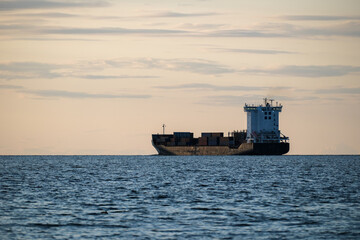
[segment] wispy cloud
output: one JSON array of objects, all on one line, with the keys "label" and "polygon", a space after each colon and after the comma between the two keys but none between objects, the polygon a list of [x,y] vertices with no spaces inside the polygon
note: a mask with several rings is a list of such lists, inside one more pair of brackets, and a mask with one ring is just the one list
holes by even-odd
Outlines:
[{"label": "wispy cloud", "polygon": [[[242,95],[226,95],[208,96],[206,97],[202,100],[197,102],[197,104],[207,105],[212,106],[243,106],[244,103],[250,103],[259,102],[259,99],[263,99],[264,95],[258,94],[244,94]],[[291,97],[282,95],[276,95],[276,100],[279,101],[295,102],[308,101],[319,100],[320,98],[316,96],[307,96],[299,97],[295,96]]]},{"label": "wispy cloud", "polygon": [[9,80],[13,79],[26,78],[55,78],[63,76],[63,75],[55,71],[65,67],[63,66],[65,65],[50,64],[34,62],[14,62],[10,63],[6,63],[0,64],[0,78]]},{"label": "wispy cloud", "polygon": [[6,0],[0,2],[0,11],[25,10],[23,9],[42,9],[63,8],[67,8],[72,7],[70,8],[79,7],[98,7],[109,6],[109,3],[106,1],[95,0],[83,1],[61,1],[35,0]]},{"label": "wispy cloud", "polygon": [[141,94],[111,94],[97,93],[79,92],[75,91],[57,90],[35,90],[27,89],[21,86],[13,85],[0,85],[0,90],[2,89],[17,90],[15,91],[23,94],[27,94],[39,97],[48,98],[61,98],[84,99],[147,99],[152,97],[151,95]]},{"label": "wispy cloud", "polygon": [[297,52],[286,51],[278,50],[256,49],[240,49],[222,48],[214,48],[212,49],[225,52],[236,53],[240,53],[257,54],[267,54],[271,55],[276,54],[293,54]]},{"label": "wispy cloud", "polygon": [[196,101],[197,104],[213,106],[225,106],[229,107],[236,106],[242,106],[246,102],[257,102],[264,97],[263,95],[259,94],[246,94],[242,95],[226,95],[208,96],[197,102]]},{"label": "wispy cloud", "polygon": [[279,17],[282,19],[296,21],[330,21],[349,20],[360,20],[360,16],[350,16],[332,15],[286,15]]},{"label": "wispy cloud", "polygon": [[[118,16],[112,15],[114,16],[108,15],[88,15],[72,14],[60,12],[54,12],[32,13],[26,13],[16,14],[16,16],[31,17],[36,17],[57,18],[81,17],[92,19],[112,19],[117,20],[115,19],[122,20],[137,20],[141,18],[177,18],[198,17],[202,17],[220,15],[219,13],[211,12],[206,12],[186,13],[182,12],[164,11],[160,12],[158,11],[156,12],[146,13],[138,15],[124,15]],[[87,7],[86,3],[84,3],[83,7]],[[104,1],[104,7],[106,5]]]},{"label": "wispy cloud", "polygon": [[158,12],[147,14],[142,15],[143,17],[162,18],[180,18],[191,17],[195,17],[210,16],[219,15],[219,13],[213,12],[200,12],[186,13],[182,12],[166,11],[161,11],[163,12]]},{"label": "wispy cloud", "polygon": [[[132,35],[144,37],[202,37],[215,38],[219,37],[226,38],[319,38],[342,37],[360,37],[360,21],[351,21],[337,24],[313,27],[307,27],[289,24],[266,24],[239,29],[240,28],[224,29],[218,30],[222,26],[218,24],[205,24],[197,25],[191,24],[187,26],[183,24],[170,28],[143,28],[103,27],[73,27],[41,25],[28,23],[0,24],[0,29],[6,32],[9,37],[15,37],[19,35],[36,36],[46,35],[47,37],[57,35],[95,36],[114,35]],[[267,52],[273,54],[276,52]],[[240,51],[245,49],[238,49]]]},{"label": "wispy cloud", "polygon": [[117,94],[97,93],[81,92],[77,91],[57,90],[36,90],[17,85],[5,84],[0,84],[0,90],[11,90],[19,93],[31,95],[39,97],[48,98],[62,98],[83,99],[87,98],[98,99],[147,99],[153,96],[146,94]]},{"label": "wispy cloud", "polygon": [[[114,68],[118,69],[128,67],[126,68],[143,69],[159,69],[171,71],[179,71],[210,75],[218,75],[231,73],[235,73],[237,71],[230,67],[216,62],[202,59],[173,59],[151,58],[125,58],[123,59],[119,59],[105,60],[94,63],[90,62],[73,64],[71,65],[49,64],[34,62],[20,62],[4,63],[0,64],[0,79],[5,79],[9,80],[13,79],[30,78],[41,78],[50,79],[62,77],[70,77],[90,79],[109,79],[152,78],[156,78],[159,76],[147,75],[118,75],[90,74],[95,68],[101,71],[108,68]],[[86,70],[87,74],[84,74],[84,70]]]},{"label": "wispy cloud", "polygon": [[223,24],[199,24],[189,23],[185,23],[183,24],[178,25],[178,28],[182,29],[195,30],[212,30],[221,28],[227,25]]},{"label": "wispy cloud", "polygon": [[68,98],[85,99],[83,98],[110,99],[122,98],[131,99],[144,99],[151,98],[151,95],[142,95],[120,94],[99,94],[95,93],[79,92],[74,91],[56,90],[23,90],[20,92],[34,95],[39,97],[56,98]]},{"label": "wispy cloud", "polygon": [[293,33],[295,37],[296,36],[313,37],[315,36],[320,37],[331,37],[335,36],[352,37],[360,37],[360,21],[349,21],[351,22],[347,22],[334,25],[321,27],[305,28],[306,27],[294,29]]},{"label": "wispy cloud", "polygon": [[244,38],[273,38],[286,37],[290,37],[288,33],[279,31],[269,31],[265,29],[252,30],[246,29],[230,29],[226,30],[219,30],[207,33],[202,36],[211,37],[224,37],[229,38],[227,37]]},{"label": "wispy cloud", "polygon": [[201,59],[172,59],[150,58],[139,58],[137,59],[127,59],[111,60],[105,61],[107,64],[118,67],[122,67],[126,66],[135,68],[152,69],[162,69],[172,71],[179,71],[196,73],[200,74],[215,75],[237,72],[235,70],[225,65],[212,61]]},{"label": "wispy cloud", "polygon": [[158,78],[158,76],[146,75],[79,75],[75,77],[87,79],[122,79],[141,79],[154,78]]},{"label": "wispy cloud", "polygon": [[[37,17],[54,18],[67,18],[80,17],[84,17],[80,15],[66,13],[58,12],[44,12],[42,13],[28,13],[16,14],[16,16],[27,17]],[[11,16],[15,16],[15,14],[13,15],[9,15]]]},{"label": "wispy cloud", "polygon": [[317,65],[309,65],[305,66],[293,65],[288,65],[280,67],[271,69],[263,69],[257,68],[251,69],[251,68],[240,70],[240,72],[254,74],[266,74],[283,75],[301,77],[315,78],[324,77],[328,77],[343,76],[354,73],[360,73],[360,67],[356,66],[340,65],[323,65],[325,66]]},{"label": "wispy cloud", "polygon": [[55,27],[50,28],[45,28],[38,30],[40,33],[47,34],[53,34],[76,35],[100,35],[104,34],[117,35],[152,35],[156,36],[160,35],[164,36],[166,35],[185,34],[190,33],[182,30],[160,29],[136,29],[122,28],[112,27],[90,28],[69,28]]},{"label": "wispy cloud", "polygon": [[254,26],[250,29],[233,29],[221,30],[204,33],[205,36],[210,37],[225,37],[248,38],[297,38],[301,37],[303,38],[326,37],[360,37],[360,21],[351,21],[331,25],[327,25],[315,27],[306,27],[297,25],[289,24],[265,24]]},{"label": "wispy cloud", "polygon": [[[51,64],[35,62],[12,62],[10,63],[4,63],[0,64],[0,79],[8,80],[19,79],[30,79],[39,78],[43,79],[66,78],[73,77],[71,78],[94,79],[102,80],[107,79],[137,79],[158,78],[158,76],[148,75],[121,75],[89,74],[93,70],[91,64],[86,65],[76,64],[67,65],[63,64]],[[99,68],[99,70],[111,67],[110,65],[104,65]],[[86,74],[82,73],[86,70]]]},{"label": "wispy cloud", "polygon": [[168,89],[168,90],[172,89],[174,90],[178,89],[199,90],[223,91],[242,91],[246,92],[250,91],[279,90],[288,90],[292,88],[286,87],[269,87],[249,86],[229,85],[230,86],[220,85],[216,85],[204,83],[193,83],[191,84],[182,84],[178,85],[162,86],[157,86],[154,88],[164,89]]},{"label": "wispy cloud", "polygon": [[10,85],[4,84],[0,84],[0,89],[13,89],[11,90],[18,89],[23,89],[24,87],[16,85]]},{"label": "wispy cloud", "polygon": [[0,30],[9,30],[15,32],[13,31],[20,30],[26,32],[31,33],[31,32],[34,28],[34,24],[30,23],[2,23],[4,24],[0,24]]},{"label": "wispy cloud", "polygon": [[91,38],[81,37],[77,38],[73,38],[49,37],[38,37],[40,38],[34,37],[13,37],[12,40],[19,40],[24,41],[22,40],[29,41],[52,41],[56,42],[57,41],[61,42],[66,41],[75,41],[92,42],[97,42],[102,41],[101,39]]},{"label": "wispy cloud", "polygon": [[[104,60],[95,63],[89,62],[70,64],[51,64],[35,62],[22,62],[0,63],[0,79],[10,80],[15,79],[27,79],[40,78],[44,79],[65,78],[102,79],[136,79],[157,78],[160,76],[150,75],[132,75],[114,74],[110,75],[106,74],[92,74],[93,70],[102,71],[106,69],[119,69],[123,68],[144,69],[150,70],[157,69],[171,71],[188,72],[192,73],[217,76],[218,75],[234,73],[256,74],[267,75],[279,75],[301,77],[312,78],[344,76],[351,74],[355,74],[360,72],[360,66],[338,65],[307,65],[303,66],[297,65],[288,65],[271,68],[251,68],[235,69],[229,66],[213,61],[202,59],[191,58],[187,59],[140,58],[126,58],[122,59],[116,59]],[[206,85],[183,85],[182,88],[189,88],[200,87],[209,89],[214,88],[225,90],[226,87]],[[235,85],[230,88],[234,89]]]},{"label": "wispy cloud", "polygon": [[294,102],[311,101],[341,101],[348,96],[352,96],[360,94],[360,88],[349,88],[340,86],[336,88],[316,89],[312,90],[300,88],[288,87],[270,87],[248,86],[242,86],[236,85],[230,86],[216,85],[204,83],[194,83],[192,84],[183,84],[168,86],[155,86],[155,88],[170,90],[183,90],[225,92],[223,91],[230,92],[225,95],[216,95],[206,96],[195,103],[200,104],[214,106],[237,106],[241,105],[245,102],[257,102],[265,96],[270,97],[274,97],[278,101]]},{"label": "wispy cloud", "polygon": [[330,88],[320,89],[313,91],[317,94],[356,94],[356,95],[360,94],[360,87],[354,87],[350,88],[346,87],[339,87],[335,88]]}]

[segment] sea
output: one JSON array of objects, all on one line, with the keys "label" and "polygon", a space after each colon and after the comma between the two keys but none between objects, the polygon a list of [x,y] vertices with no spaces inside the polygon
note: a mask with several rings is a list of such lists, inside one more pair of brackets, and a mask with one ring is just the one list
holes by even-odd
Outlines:
[{"label": "sea", "polygon": [[360,155],[339,156],[331,155],[298,156],[294,155],[274,156],[97,156],[0,156],[0,239],[7,239],[360,239]]}]

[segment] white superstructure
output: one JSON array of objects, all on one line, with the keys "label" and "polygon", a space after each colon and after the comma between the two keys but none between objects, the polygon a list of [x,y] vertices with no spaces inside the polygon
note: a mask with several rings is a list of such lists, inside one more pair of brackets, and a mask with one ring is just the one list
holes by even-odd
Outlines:
[{"label": "white superstructure", "polygon": [[286,137],[280,132],[279,127],[279,114],[282,110],[282,105],[277,103],[273,105],[274,100],[270,99],[264,98],[264,105],[251,105],[245,104],[244,111],[247,112],[247,137],[246,139],[248,143],[278,143],[282,141],[287,141],[289,137]]}]

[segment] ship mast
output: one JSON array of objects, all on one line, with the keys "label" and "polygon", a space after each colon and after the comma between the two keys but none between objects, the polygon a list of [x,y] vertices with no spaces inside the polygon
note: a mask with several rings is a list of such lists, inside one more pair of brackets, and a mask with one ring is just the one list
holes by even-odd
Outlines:
[{"label": "ship mast", "polygon": [[164,124],[162,125],[163,131],[163,135],[165,135],[165,129],[166,125]]}]

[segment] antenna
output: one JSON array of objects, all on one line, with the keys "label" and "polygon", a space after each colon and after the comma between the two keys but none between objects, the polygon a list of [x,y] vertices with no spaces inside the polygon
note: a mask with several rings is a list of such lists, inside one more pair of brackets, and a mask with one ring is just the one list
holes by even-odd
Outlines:
[{"label": "antenna", "polygon": [[272,105],[272,104],[274,100],[275,99],[269,99],[270,103],[271,101],[271,107]]},{"label": "antenna", "polygon": [[162,125],[163,131],[163,135],[165,135],[165,129],[166,125],[164,124]]}]

